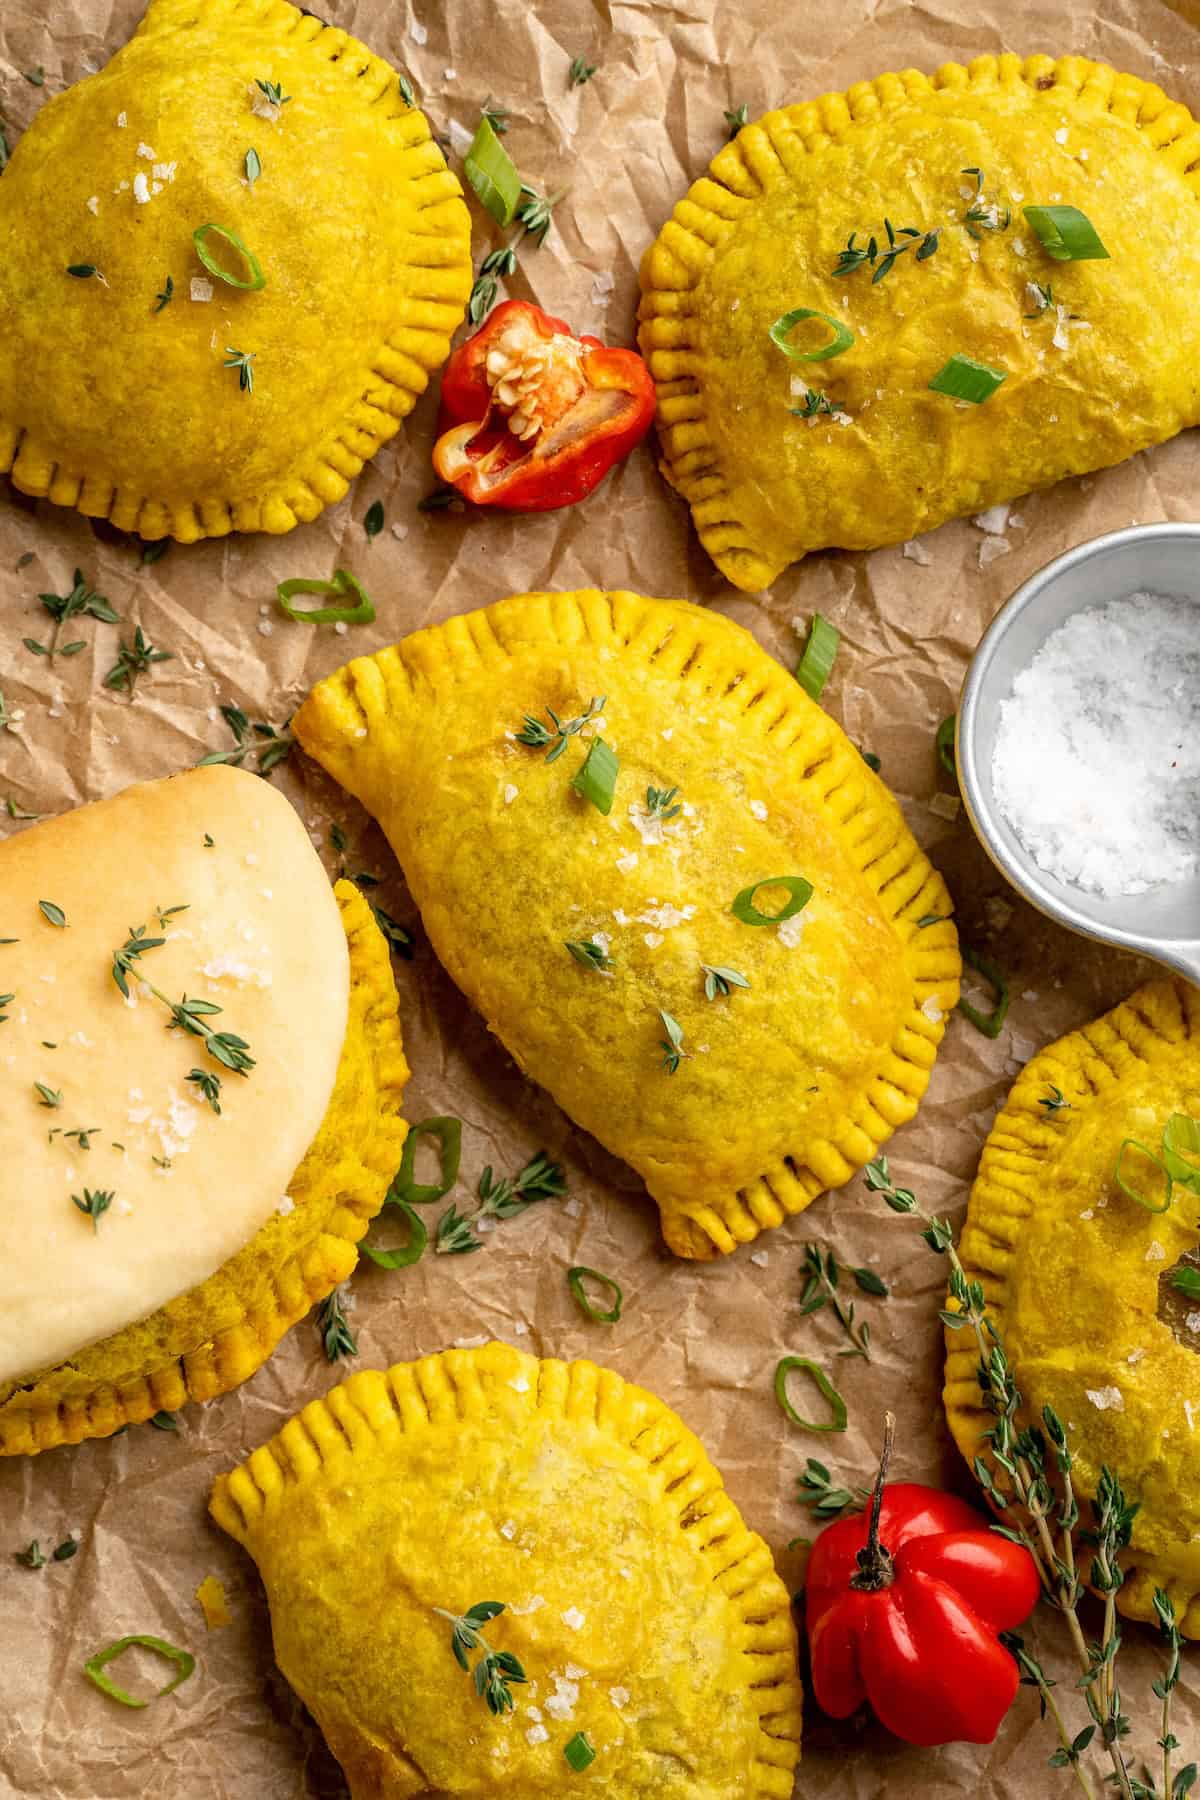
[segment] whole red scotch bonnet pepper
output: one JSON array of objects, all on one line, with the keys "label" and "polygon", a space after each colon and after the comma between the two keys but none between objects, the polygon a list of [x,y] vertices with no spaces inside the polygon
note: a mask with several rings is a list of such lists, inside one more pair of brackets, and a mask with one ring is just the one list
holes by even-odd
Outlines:
[{"label": "whole red scotch bonnet pepper", "polygon": [[820,1535],[809,1558],[805,1594],[814,1694],[819,1707],[834,1718],[848,1717],[866,1701],[887,1729],[906,1742],[927,1747],[955,1741],[991,1743],[1019,1688],[1019,1670],[997,1634],[1020,1626],[1035,1606],[1041,1590],[1034,1560],[1025,1549],[986,1528],[978,1513],[954,1496],[910,1482],[884,1487],[891,1430],[869,1514],[837,1521]]},{"label": "whole red scotch bonnet pepper", "polygon": [[474,503],[521,511],[543,511],[570,505],[589,494],[613,465],[628,455],[648,432],[656,409],[653,383],[646,365],[634,351],[606,348],[595,336],[575,336],[565,322],[526,302],[509,300],[495,308],[480,331],[459,347],[450,358],[442,381],[439,434],[432,458],[439,477]]}]

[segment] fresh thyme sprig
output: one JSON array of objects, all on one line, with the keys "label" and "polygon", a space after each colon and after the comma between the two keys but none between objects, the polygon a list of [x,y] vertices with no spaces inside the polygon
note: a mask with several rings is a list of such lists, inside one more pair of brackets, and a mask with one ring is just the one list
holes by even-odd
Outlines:
[{"label": "fresh thyme sprig", "polygon": [[[1063,1616],[1082,1676],[1079,1682],[1092,1723],[1072,1736],[1052,1691],[1053,1684],[1016,1633],[1004,1634],[1004,1641],[1019,1663],[1024,1684],[1037,1688],[1044,1713],[1052,1717],[1060,1742],[1051,1764],[1070,1768],[1084,1796],[1096,1800],[1096,1790],[1081,1759],[1095,1737],[1112,1764],[1109,1781],[1123,1800],[1171,1800],[1190,1789],[1170,1777],[1170,1746],[1164,1753],[1164,1794],[1152,1788],[1139,1795],[1121,1744],[1130,1732],[1114,1667],[1121,1640],[1116,1623],[1116,1596],[1125,1580],[1119,1557],[1131,1540],[1138,1504],[1127,1500],[1115,1471],[1102,1466],[1092,1507],[1092,1524],[1079,1532],[1081,1514],[1073,1477],[1074,1459],[1063,1424],[1049,1404],[1043,1408],[1041,1425],[1019,1426],[1024,1401],[1000,1334],[988,1310],[982,1283],[969,1280],[957,1251],[950,1221],[925,1214],[912,1191],[892,1182],[886,1156],[880,1156],[864,1170],[868,1189],[880,1193],[891,1210],[920,1219],[924,1241],[949,1261],[951,1306],[939,1315],[949,1331],[971,1330],[979,1353],[977,1372],[983,1406],[995,1421],[983,1435],[985,1452],[973,1460],[974,1473],[993,1507],[1005,1518],[995,1529],[1030,1551],[1038,1570],[1044,1600]],[[1103,1634],[1098,1642],[1088,1642],[1078,1615],[1085,1579],[1076,1557],[1076,1536],[1095,1550],[1086,1580],[1104,1599]]]},{"label": "fresh thyme sprig", "polygon": [[292,97],[282,92],[281,84],[266,79],[258,79],[255,84],[261,91],[271,106],[279,108],[288,103]]},{"label": "fresh thyme sprig", "polygon": [[172,277],[169,273],[165,280],[164,287],[156,295],[153,311],[157,313],[162,311],[171,301],[174,295],[174,283]]},{"label": "fresh thyme sprig", "polygon": [[831,400],[823,391],[807,388],[802,406],[788,408],[792,415],[804,419],[825,416],[835,417],[843,411],[842,407]]},{"label": "fresh thyme sprig", "polygon": [[264,777],[289,756],[295,740],[290,728],[290,719],[281,727],[275,727],[263,721],[251,721],[241,708],[233,704],[221,705],[220,712],[235,737],[235,746],[232,750],[210,752],[197,763],[197,767],[216,765],[242,766],[248,757],[256,753],[258,760],[257,772]]},{"label": "fresh thyme sprig", "polygon": [[857,245],[858,232],[852,232],[831,274],[841,276],[854,272],[864,265],[870,265],[874,271],[871,284],[875,285],[886,278],[900,256],[915,248],[915,260],[921,262],[933,256],[939,248],[940,227],[924,232],[915,227],[896,227],[885,217],[884,226],[887,242],[886,248],[882,248],[875,235],[870,235],[865,247]]},{"label": "fresh thyme sprig", "polygon": [[576,961],[586,968],[603,973],[608,972],[612,966],[612,960],[605,949],[595,940],[565,940],[565,947]]},{"label": "fresh thyme sprig", "polygon": [[36,655],[48,658],[52,662],[56,656],[74,656],[86,648],[86,640],[76,640],[60,645],[59,636],[63,625],[73,618],[85,616],[107,623],[120,623],[120,616],[103,595],[90,589],[78,567],[74,572],[74,584],[68,595],[38,594],[40,603],[53,622],[49,644],[45,644],[32,637],[22,638],[23,646]]},{"label": "fresh thyme sprig", "polygon": [[216,1115],[221,1116],[220,1094],[222,1085],[221,1078],[215,1074],[198,1068],[193,1068],[186,1077],[187,1082],[194,1085]]},{"label": "fresh thyme sprig", "polygon": [[123,638],[119,639],[117,661],[104,678],[103,686],[108,689],[125,691],[132,701],[138,678],[155,664],[175,659],[175,653],[158,649],[146,638],[141,625],[136,625],[132,644],[127,644]]},{"label": "fresh thyme sprig", "polygon": [[468,307],[469,322],[479,325],[495,303],[498,282],[514,273],[517,266],[516,250],[510,243],[490,252],[483,258],[478,276],[471,291]]},{"label": "fresh thyme sprig", "polygon": [[[167,941],[165,937],[148,938],[146,926],[130,928],[125,944],[112,953],[111,974],[115,984],[126,999],[130,999],[129,976],[133,975],[149,993],[168,1009],[171,1015],[170,1029],[177,1028],[204,1040],[206,1051],[213,1059],[232,1072],[246,1075],[255,1065],[248,1042],[232,1031],[216,1031],[205,1021],[223,1012],[223,1008],[215,1002],[184,994],[178,1002],[173,1001],[134,966],[147,951],[160,947]],[[158,915],[163,922],[178,908]]]},{"label": "fresh thyme sprig", "polygon": [[75,1207],[91,1219],[94,1231],[98,1234],[99,1219],[112,1205],[115,1195],[114,1191],[92,1190],[84,1188],[82,1197],[72,1194],[71,1199]]},{"label": "fresh thyme sprig", "polygon": [[545,710],[551,722],[550,728],[533,716],[525,714],[522,729],[515,733],[516,741],[538,749],[548,747],[545,760],[549,764],[557,760],[566,750],[569,739],[580,732],[583,726],[602,712],[606,702],[606,696],[597,696],[592,698],[584,712],[576,717],[563,721],[549,706]]},{"label": "fresh thyme sprig", "polygon": [[797,1501],[803,1506],[811,1508],[816,1518],[826,1521],[857,1511],[870,1496],[870,1490],[860,1487],[852,1490],[835,1485],[829,1469],[814,1458],[808,1458],[803,1475],[797,1478]]},{"label": "fresh thyme sprig", "polygon": [[[843,1304],[839,1292],[842,1270],[833,1251],[816,1242],[806,1246],[803,1268],[807,1283],[801,1295],[801,1316],[809,1316],[829,1306],[850,1340],[851,1348],[838,1352],[839,1356],[859,1356],[866,1360],[871,1359],[869,1322],[856,1320],[856,1303]],[[854,1268],[849,1270],[862,1293],[884,1298],[889,1296],[888,1286],[872,1269]]]},{"label": "fresh thyme sprig", "polygon": [[588,65],[582,55],[572,59],[569,69],[569,86],[574,87],[585,85],[596,72],[597,65]]},{"label": "fresh thyme sprig", "polygon": [[962,169],[961,173],[974,177],[976,186],[974,199],[962,218],[970,236],[978,240],[984,232],[1001,232],[1008,229],[1011,222],[1011,211],[1007,208],[1001,208],[998,203],[986,200],[984,196],[985,179],[983,170],[973,166]]},{"label": "fresh thyme sprig", "polygon": [[254,394],[254,374],[252,365],[257,353],[243,351],[227,345],[224,367],[237,370],[240,392]]},{"label": "fresh thyme sprig", "polygon": [[663,1053],[662,1065],[667,1073],[674,1074],[689,1054],[682,1047],[684,1034],[682,1028],[672,1015],[660,1009],[659,1013],[666,1035],[659,1043]]},{"label": "fresh thyme sprig", "polygon": [[682,803],[677,801],[678,787],[674,786],[669,789],[659,789],[653,786],[648,786],[646,792],[646,813],[652,818],[658,818],[665,821],[675,817],[682,811]]},{"label": "fresh thyme sprig", "polygon": [[1033,310],[1023,315],[1027,319],[1040,317],[1046,311],[1056,307],[1052,284],[1033,281],[1029,281],[1026,288]]},{"label": "fresh thyme sprig", "polygon": [[492,1715],[501,1716],[513,1710],[515,1703],[510,1684],[524,1684],[527,1678],[520,1660],[511,1652],[493,1650],[483,1637],[483,1628],[505,1610],[505,1603],[486,1601],[474,1605],[463,1615],[455,1615],[441,1607],[432,1609],[437,1615],[449,1621],[452,1627],[451,1644],[454,1656],[464,1671],[471,1673],[470,1653],[479,1649],[482,1654],[473,1671],[475,1691],[485,1701]]},{"label": "fresh thyme sprig", "polygon": [[525,233],[534,239],[536,247],[542,247],[551,225],[553,208],[563,196],[565,190],[543,196],[527,183],[521,182],[521,199],[516,208],[515,217],[524,228]]},{"label": "fresh thyme sprig", "polygon": [[335,1288],[320,1305],[317,1316],[317,1327],[321,1335],[326,1358],[330,1363],[358,1354],[357,1342],[348,1324],[339,1291]]},{"label": "fresh thyme sprig", "polygon": [[712,1001],[719,997],[729,997],[735,988],[750,989],[751,981],[738,971],[728,967],[700,964],[701,970],[704,976],[704,990],[706,999]]},{"label": "fresh thyme sprig", "polygon": [[474,1228],[480,1221],[490,1218],[501,1221],[515,1217],[537,1202],[560,1197],[566,1192],[565,1174],[561,1166],[540,1151],[512,1178],[495,1178],[491,1164],[484,1168],[477,1185],[477,1205],[471,1212],[460,1212],[453,1202],[438,1222],[435,1240],[435,1254],[470,1255],[484,1247]]},{"label": "fresh thyme sprig", "polygon": [[749,111],[747,102],[743,102],[736,109],[724,111],[728,140],[732,141],[749,122]]},{"label": "fresh thyme sprig", "polygon": [[1051,1116],[1063,1110],[1069,1110],[1072,1104],[1066,1099],[1060,1087],[1050,1084],[1046,1095],[1039,1098],[1038,1105],[1045,1109],[1046,1116]]}]

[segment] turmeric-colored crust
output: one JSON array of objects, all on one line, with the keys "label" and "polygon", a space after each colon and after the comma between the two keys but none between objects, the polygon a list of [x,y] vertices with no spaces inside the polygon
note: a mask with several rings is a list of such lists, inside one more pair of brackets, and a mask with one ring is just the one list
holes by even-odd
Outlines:
[{"label": "turmeric-colored crust", "polygon": [[[1093,1497],[1102,1464],[1111,1465],[1140,1506],[1118,1605],[1134,1618],[1153,1619],[1153,1589],[1167,1589],[1186,1635],[1200,1638],[1200,1360],[1190,1324],[1179,1335],[1159,1317],[1160,1277],[1200,1244],[1197,1198],[1178,1187],[1168,1212],[1154,1215],[1123,1194],[1113,1180],[1120,1144],[1128,1136],[1155,1147],[1172,1112],[1200,1116],[1200,992],[1181,981],[1158,981],[1141,988],[1109,1014],[1041,1051],[1022,1071],[985,1145],[959,1250],[969,1279],[982,1282],[990,1314],[1003,1339],[1027,1408],[1020,1423],[1037,1423],[1049,1404],[1066,1425],[1078,1491]],[[994,1421],[979,1405],[978,1354],[970,1332],[947,1332],[946,1411],[955,1440],[969,1462],[984,1451],[983,1434]],[[1056,1087],[1070,1105],[1049,1113],[1041,1103]]]},{"label": "turmeric-colored crust", "polygon": [[[0,190],[0,462],[21,489],[152,538],[191,540],[238,531],[286,532],[343,497],[366,460],[394,433],[446,356],[471,286],[470,225],[460,191],[420,110],[405,103],[395,71],[347,34],[280,0],[154,0],[134,38],[100,72],[46,103],[14,151]],[[191,234],[211,222],[236,234],[257,257],[267,283],[260,291],[241,291],[212,276],[197,256]],[[227,270],[246,277],[237,252],[210,234],[208,248]],[[252,354],[253,392],[242,392],[229,350]],[[288,98],[272,110],[257,84],[262,80]],[[250,184],[244,162],[253,149],[262,171]],[[100,275],[74,279],[67,265],[94,266]],[[192,298],[193,279],[209,283],[209,299]],[[172,297],[157,309],[169,275]]]},{"label": "turmeric-colored crust", "polygon": [[208,1401],[245,1381],[264,1363],[286,1331],[355,1269],[358,1242],[378,1210],[400,1160],[407,1128],[399,1113],[409,1072],[404,1055],[388,946],[360,892],[343,880],[335,888],[349,945],[351,980],[348,1024],[333,1093],[322,1126],[288,1187],[295,1210],[270,1217],[246,1246],[205,1282],[152,1314],[29,1381],[0,1385],[0,1455],[27,1454],[98,1437],[193,1401]]},{"label": "turmeric-colored crust", "polygon": [[[765,1543],[747,1530],[697,1439],[659,1399],[589,1362],[542,1361],[494,1342],[354,1376],[291,1420],[274,1439],[214,1486],[211,1513],[254,1556],[269,1597],[276,1660],[320,1725],[358,1800],[487,1799],[560,1800],[573,1781],[563,1748],[581,1730],[597,1755],[578,1784],[598,1800],[791,1800],[803,1705],[789,1601]],[[488,1645],[517,1655],[529,1682],[514,1687],[515,1714],[494,1719],[451,1653],[450,1625],[434,1608],[461,1615],[481,1600],[503,1601],[506,1610],[485,1628]]]},{"label": "turmeric-colored crust", "polygon": [[[663,473],[689,502],[700,538],[724,575],[742,589],[763,589],[790,563],[823,546],[863,549],[900,540],[1061,479],[1120,461],[1200,420],[1200,129],[1189,112],[1153,85],[1084,58],[1006,55],[944,65],[931,76],[909,69],[770,113],[743,129],[693,185],[642,260],[641,344],[656,382]],[[830,361],[790,361],[767,336],[776,318],[803,306],[837,317],[856,334],[852,348]],[[1075,206],[1094,224],[1111,260],[1052,261],[1020,210],[1046,202]],[[833,274],[851,232],[862,249],[873,234],[885,248],[884,222],[940,233],[937,251],[918,264],[911,250],[876,284],[870,267]],[[930,379],[957,353],[1007,372],[1003,387],[980,406],[930,392]],[[1009,228],[969,234],[962,220],[974,197],[973,167],[983,171],[986,199],[1012,211]],[[793,417],[803,398],[794,377],[826,394],[844,419]],[[1036,317],[1028,283],[1052,286],[1055,304]],[[802,349],[828,342],[828,328],[808,326]]]},{"label": "turmeric-colored crust", "polygon": [[[320,682],[293,720],[299,742],[378,818],[403,867],[430,939],[445,966],[521,1066],[577,1121],[640,1172],[661,1210],[667,1243],[680,1255],[705,1258],[734,1250],[849,1178],[918,1107],[958,988],[960,965],[947,890],[907,830],[897,803],[836,724],[739,625],[691,604],[587,591],[522,595],[416,634]],[[597,696],[607,697],[598,728],[621,758],[614,808],[606,819],[571,787],[590,737],[579,735],[557,761],[515,739],[525,714],[574,718]],[[812,881],[815,894],[790,927],[745,925],[731,913],[734,898],[755,880],[786,873]],[[565,947],[600,930],[609,942],[611,973],[582,968]],[[663,1068],[661,1008],[683,1027],[685,1058],[674,1075]],[[679,815],[656,828],[644,809],[647,787],[678,788]],[[739,970],[751,986],[706,1000],[702,964]],[[759,898],[772,913],[783,903],[779,889]]]}]

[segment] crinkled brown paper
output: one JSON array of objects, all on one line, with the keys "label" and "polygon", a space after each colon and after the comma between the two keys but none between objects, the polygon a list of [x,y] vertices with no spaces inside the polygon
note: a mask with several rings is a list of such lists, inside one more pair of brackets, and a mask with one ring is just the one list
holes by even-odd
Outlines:
[{"label": "crinkled brown paper", "polygon": [[[396,964],[412,1079],[407,1116],[461,1115],[465,1182],[488,1164],[510,1172],[541,1146],[567,1164],[571,1195],[501,1227],[473,1258],[427,1258],[408,1272],[361,1267],[352,1285],[359,1363],[329,1366],[311,1319],[300,1324],[252,1382],[210,1406],[185,1410],[176,1436],[143,1426],[114,1439],[0,1464],[0,1794],[67,1800],[277,1800],[345,1794],[337,1767],[272,1665],[266,1605],[251,1563],[205,1517],[210,1481],[347,1372],[498,1335],[540,1354],[599,1358],[673,1404],[705,1441],[747,1519],[773,1543],[785,1579],[798,1586],[811,1519],[795,1502],[795,1479],[813,1453],[851,1484],[869,1479],[886,1405],[899,1414],[899,1474],[970,1490],[941,1415],[940,1261],[857,1180],[744,1253],[706,1268],[671,1259],[641,1185],[527,1083],[455,991],[419,935],[415,960]],[[177,769],[232,741],[216,708],[233,701],[254,718],[283,723],[315,678],[417,627],[528,587],[618,586],[701,601],[736,617],[789,666],[814,608],[836,623],[844,640],[826,702],[901,797],[911,828],[951,883],[964,936],[1012,973],[1011,1022],[995,1044],[954,1018],[922,1113],[889,1147],[896,1176],[957,1222],[985,1132],[1014,1075],[1035,1049],[1129,993],[1148,967],[1055,930],[1006,893],[937,776],[932,740],[984,625],[1018,582],[1063,549],[1115,526],[1196,515],[1196,446],[1191,437],[1018,504],[1002,537],[961,521],[930,535],[914,550],[810,557],[759,600],[733,594],[705,557],[646,446],[584,506],[534,519],[422,513],[436,400],[432,393],[339,505],[286,538],[239,537],[171,551],[150,568],[118,533],[0,487],[0,684],[15,722],[0,738],[0,791],[28,813],[53,813]],[[438,132],[460,150],[489,92],[513,111],[508,146],[528,180],[566,192],[543,250],[524,249],[511,288],[601,336],[631,341],[638,259],[683,190],[723,141],[723,111],[747,102],[751,114],[894,68],[1007,51],[1073,52],[1112,61],[1200,109],[1198,1],[1108,0],[1101,16],[1083,0],[903,5],[900,0],[607,0],[319,0],[330,17],[409,72]],[[1053,1740],[1025,1689],[991,1748],[911,1749],[861,1720],[838,1728],[811,1715],[797,1793],[833,1799],[1053,1796],[1075,1791],[1069,1775],[1045,1768]],[[101,66],[135,28],[138,0],[5,0],[0,10],[0,109],[12,142],[49,95]],[[74,566],[177,660],[157,666],[132,702],[103,690],[119,628],[85,621],[88,650],[51,668],[20,646],[44,627],[36,593],[68,590]],[[298,754],[273,777],[297,805],[331,869],[330,820],[344,824],[350,869],[381,874],[380,901],[409,924],[415,913],[379,832]],[[874,1331],[875,1361],[833,1361],[844,1342],[831,1315],[799,1317],[802,1247],[818,1238],[890,1282],[891,1300],[859,1302]],[[90,1653],[128,1632],[155,1633],[196,1653],[198,1673],[173,1696],[140,1713],[117,1708],[80,1675]],[[378,601],[378,622],[343,634],[286,622],[272,604],[279,579],[352,568]],[[848,1434],[813,1438],[788,1427],[771,1394],[775,1363],[789,1350],[823,1358],[849,1402]],[[1153,1634],[1130,1626],[1121,1659],[1139,1758],[1156,1755]],[[587,1323],[570,1300],[563,1269],[578,1262],[619,1275],[625,1316],[615,1329]],[[1035,1634],[1077,1729],[1085,1720],[1056,1619],[1043,1611]],[[1200,1701],[1190,1652],[1176,1706],[1176,1732],[1194,1757],[1200,1749]],[[208,1572],[227,1585],[234,1623],[209,1634],[193,1595]],[[11,1554],[36,1536],[46,1548],[79,1532],[75,1558],[29,1572]],[[368,545],[362,519],[373,500],[386,506],[386,529]],[[579,53],[598,70],[586,87],[568,86],[568,64]],[[497,238],[475,208],[476,260]]]}]

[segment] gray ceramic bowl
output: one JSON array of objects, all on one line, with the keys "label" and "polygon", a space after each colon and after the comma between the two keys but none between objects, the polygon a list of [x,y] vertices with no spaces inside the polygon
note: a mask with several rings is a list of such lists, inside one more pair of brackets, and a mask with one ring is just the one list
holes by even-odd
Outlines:
[{"label": "gray ceramic bowl", "polygon": [[1014,678],[1032,659],[1049,634],[1076,611],[1142,590],[1188,597],[1196,603],[1198,640],[1200,636],[1200,524],[1163,524],[1125,529],[1084,543],[1036,572],[1008,601],[982,639],[968,671],[958,711],[956,749],[960,791],[979,839],[1004,877],[1042,913],[1084,935],[1146,954],[1200,984],[1200,876],[1133,895],[1105,898],[1064,883],[1038,866],[1000,813],[994,793],[991,768],[1000,704],[1009,696]]}]

